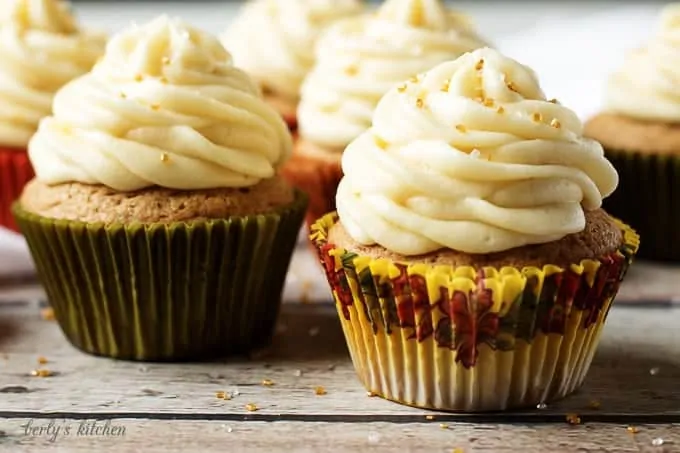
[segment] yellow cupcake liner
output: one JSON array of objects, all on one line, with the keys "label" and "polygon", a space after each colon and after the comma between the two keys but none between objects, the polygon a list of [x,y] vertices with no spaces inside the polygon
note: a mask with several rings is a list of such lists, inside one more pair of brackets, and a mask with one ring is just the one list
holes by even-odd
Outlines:
[{"label": "yellow cupcake liner", "polygon": [[312,227],[311,239],[317,249],[332,290],[351,357],[359,378],[368,391],[400,403],[425,408],[455,411],[491,411],[534,406],[562,398],[581,386],[592,361],[606,317],[621,282],[639,246],[639,237],[631,228],[617,221],[624,233],[624,243],[616,253],[593,260],[585,260],[565,268],[550,264],[537,268],[480,268],[398,263],[385,258],[375,259],[338,248],[327,241],[327,232],[338,220],[334,212],[318,220]]}]

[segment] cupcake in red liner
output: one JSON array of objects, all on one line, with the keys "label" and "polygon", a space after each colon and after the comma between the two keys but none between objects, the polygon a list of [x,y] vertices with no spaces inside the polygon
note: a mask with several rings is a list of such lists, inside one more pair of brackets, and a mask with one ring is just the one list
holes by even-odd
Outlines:
[{"label": "cupcake in red liner", "polygon": [[365,9],[361,0],[294,0],[283,2],[272,0],[248,0],[222,37],[223,44],[233,55],[237,66],[245,70],[258,81],[263,91],[265,100],[282,115],[291,130],[295,130],[297,126],[296,112],[301,84],[314,62],[314,49],[317,40],[329,25],[344,18],[359,14]]},{"label": "cupcake in red liner", "polygon": [[371,115],[379,99],[391,88],[439,63],[453,59],[468,51],[485,46],[485,42],[476,32],[466,17],[447,8],[442,0],[387,0],[374,12],[341,21],[331,26],[317,44],[315,65],[303,83],[298,111],[298,134],[293,157],[283,169],[283,176],[292,184],[308,193],[311,201],[307,217],[309,225],[325,213],[335,210],[335,193],[342,175],[341,160],[346,145],[371,126]]},{"label": "cupcake in red liner", "polygon": [[388,92],[377,105],[372,127],[349,145],[343,156],[344,176],[337,193],[338,212],[323,216],[312,228],[311,237],[327,275],[356,372],[367,390],[390,400],[423,408],[457,411],[492,411],[535,406],[565,397],[581,386],[591,365],[609,309],[639,245],[637,233],[599,208],[603,198],[614,192],[619,178],[597,142],[582,137],[582,125],[575,113],[558,103],[547,101],[532,70],[490,49],[481,49],[434,67],[417,80]]},{"label": "cupcake in red liner", "polygon": [[37,128],[39,120],[50,113],[53,94],[64,84],[88,71],[103,52],[106,37],[102,34],[80,29],[67,2],[56,0],[44,0],[37,2],[26,0],[17,0],[3,4],[3,22],[0,28],[0,113],[0,226],[16,231],[17,227],[11,213],[11,205],[19,196],[23,187],[34,176],[26,151],[29,140]]},{"label": "cupcake in red liner", "polygon": [[276,171],[292,154],[292,138],[283,120],[262,98],[258,85],[244,72],[234,66],[230,55],[216,38],[179,20],[161,17],[145,25],[128,27],[110,40],[103,58],[90,72],[66,85],[55,96],[53,114],[42,120],[28,150],[37,175],[14,206],[14,214],[28,244],[57,322],[70,342],[87,353],[121,359],[157,361],[200,360],[247,352],[269,344],[280,307],[283,285],[307,205],[307,197],[281,179]]}]

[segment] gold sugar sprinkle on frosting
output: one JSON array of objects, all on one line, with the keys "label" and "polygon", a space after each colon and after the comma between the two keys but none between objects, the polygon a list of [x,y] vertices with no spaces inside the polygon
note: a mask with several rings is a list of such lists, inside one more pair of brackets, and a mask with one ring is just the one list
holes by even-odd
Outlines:
[{"label": "gold sugar sprinkle on frosting", "polygon": [[416,101],[416,106],[419,108],[423,108],[424,106],[424,102],[422,98],[417,98]]},{"label": "gold sugar sprinkle on frosting", "polygon": [[167,163],[169,160],[169,154],[165,152],[163,152],[160,158],[161,162]]},{"label": "gold sugar sprinkle on frosting", "polygon": [[398,92],[402,93],[406,91],[407,87],[406,84],[403,84],[397,87]]},{"label": "gold sugar sprinkle on frosting", "polygon": [[161,84],[166,84],[168,83],[168,79],[166,77],[162,76],[162,78],[161,76],[159,80]]},{"label": "gold sugar sprinkle on frosting", "polygon": [[476,64],[475,66],[475,70],[479,71],[479,70],[483,69],[484,65],[484,59],[480,59]]},{"label": "gold sugar sprinkle on frosting", "polygon": [[125,93],[121,92],[120,94],[120,98],[125,99],[127,98],[127,95]]},{"label": "gold sugar sprinkle on frosting", "polygon": [[548,102],[555,104],[558,104],[558,100],[554,98],[552,100],[551,98]]},{"label": "gold sugar sprinkle on frosting", "polygon": [[374,136],[374,140],[377,146],[383,150],[387,148],[389,144],[388,143],[387,141],[376,135]]},{"label": "gold sugar sprinkle on frosting", "polygon": [[541,122],[542,120],[542,114],[537,112],[532,114],[532,120],[536,122]]},{"label": "gold sugar sprinkle on frosting", "polygon": [[160,109],[160,105],[158,104],[151,104],[150,107],[152,110],[157,111]]},{"label": "gold sugar sprinkle on frosting", "polygon": [[258,410],[259,409],[257,405],[253,403],[249,403],[245,405],[245,409],[248,411],[253,412]]},{"label": "gold sugar sprinkle on frosting", "polygon": [[419,82],[420,78],[420,76],[418,75],[414,76],[412,76],[409,80],[409,82],[414,83],[415,83]]},{"label": "gold sugar sprinkle on frosting", "polygon": [[495,111],[499,114],[503,114],[505,111],[505,110],[503,106],[498,106],[497,110]]},{"label": "gold sugar sprinkle on frosting", "polygon": [[170,64],[170,60],[169,57],[163,57],[162,60],[161,60],[164,65],[166,65]]},{"label": "gold sugar sprinkle on frosting", "polygon": [[550,126],[557,129],[561,128],[561,123],[556,119],[552,119],[550,123]]},{"label": "gold sugar sprinkle on frosting", "polygon": [[487,107],[492,107],[494,106],[494,102],[493,99],[487,98],[483,100],[483,105]]},{"label": "gold sugar sprinkle on frosting", "polygon": [[516,85],[511,81],[506,83],[508,89],[515,92],[518,92]]},{"label": "gold sugar sprinkle on frosting", "polygon": [[359,70],[357,66],[352,65],[347,67],[346,67],[344,71],[347,75],[352,76],[354,76],[358,74]]},{"label": "gold sugar sprinkle on frosting", "polygon": [[275,384],[275,382],[273,380],[269,379],[264,379],[261,384],[264,386],[269,387],[274,386]]},{"label": "gold sugar sprinkle on frosting", "polygon": [[450,81],[448,80],[445,82],[444,83],[442,87],[441,86],[441,91],[446,92],[448,92],[450,87]]},{"label": "gold sugar sprinkle on frosting", "polygon": [[467,132],[467,128],[463,125],[461,124],[459,124],[455,126],[456,130],[462,133],[463,133]]},{"label": "gold sugar sprinkle on frosting", "polygon": [[143,75],[139,74],[136,74],[134,78],[135,81],[137,82],[141,82],[143,79]]}]

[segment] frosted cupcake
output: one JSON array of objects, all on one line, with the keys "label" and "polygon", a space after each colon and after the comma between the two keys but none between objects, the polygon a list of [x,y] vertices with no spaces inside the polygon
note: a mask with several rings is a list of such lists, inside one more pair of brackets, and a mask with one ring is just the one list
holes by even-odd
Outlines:
[{"label": "frosted cupcake", "polygon": [[640,257],[680,262],[680,68],[677,62],[680,55],[680,4],[672,4],[663,9],[656,34],[645,47],[632,52],[621,67],[610,78],[607,85],[603,112],[588,121],[585,133],[603,143],[606,154],[621,175],[619,189],[605,204],[605,208],[614,215],[630,223],[645,239],[640,251]]},{"label": "frosted cupcake", "polygon": [[240,13],[223,36],[222,40],[225,46],[233,55],[237,66],[243,68],[260,83],[266,99],[275,109],[281,113],[291,129],[295,129],[297,123],[296,114],[301,83],[314,63],[314,47],[319,36],[328,26],[337,20],[363,12],[362,2],[358,0],[251,0],[242,7]]},{"label": "frosted cupcake", "polygon": [[25,150],[29,140],[37,128],[39,120],[50,113],[52,99],[55,92],[67,82],[89,70],[104,50],[105,36],[79,27],[66,2],[55,0],[11,0],[3,2],[0,8],[0,106],[0,197],[0,226],[16,230],[17,227],[11,214],[11,205],[20,194],[23,187],[34,175]]},{"label": "frosted cupcake", "polygon": [[442,62],[453,59],[468,51],[484,46],[484,42],[476,33],[465,17],[446,8],[441,0],[387,0],[376,13],[343,21],[330,28],[317,45],[317,63],[303,84],[301,102],[298,109],[299,137],[294,158],[283,168],[283,174],[291,183],[310,194],[308,221],[312,222],[322,215],[335,209],[335,192],[342,173],[340,163],[342,152],[349,143],[370,126],[372,113],[381,96],[396,85]]},{"label": "frosted cupcake", "polygon": [[116,358],[144,360],[192,360],[248,351],[269,342],[277,315],[286,273],[305,211],[306,197],[283,182],[275,171],[291,155],[292,139],[282,118],[262,99],[258,86],[242,71],[233,66],[231,57],[217,39],[178,20],[162,17],[146,25],[127,29],[111,39],[102,60],[87,74],[64,86],[55,97],[53,115],[43,120],[28,149],[37,176],[25,189],[13,212],[29,246],[57,321],[69,340],[83,351]]},{"label": "frosted cupcake", "polygon": [[613,192],[619,178],[597,142],[582,137],[582,125],[574,112],[557,103],[547,101],[532,70],[493,50],[481,49],[435,67],[416,80],[389,91],[377,105],[371,127],[348,146],[342,160],[345,175],[337,192],[338,215],[326,215],[313,226],[312,239],[324,264],[357,373],[368,391],[408,405],[445,410],[484,411],[533,406],[569,395],[582,384],[591,363],[608,310],[638,246],[638,237],[631,229],[600,210],[602,199]]}]

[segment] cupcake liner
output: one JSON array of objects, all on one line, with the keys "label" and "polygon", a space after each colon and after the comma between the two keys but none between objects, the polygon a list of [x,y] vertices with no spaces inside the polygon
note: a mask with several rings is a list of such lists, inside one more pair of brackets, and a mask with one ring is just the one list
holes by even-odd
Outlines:
[{"label": "cupcake liner", "polygon": [[24,186],[34,177],[34,172],[26,151],[22,150],[0,149],[0,227],[4,227],[17,232],[19,231],[11,211],[12,204],[20,197]]},{"label": "cupcake liner", "polygon": [[30,248],[40,278],[61,329],[72,344],[85,352],[120,359],[156,361],[199,360],[246,352],[268,344],[271,339],[279,309],[284,282],[306,207],[306,196],[298,191],[294,203],[269,214],[188,223],[109,225],[50,219],[27,212],[18,203],[14,205],[15,216]]},{"label": "cupcake liner", "polygon": [[306,155],[295,153],[291,159],[281,168],[281,176],[290,184],[307,193],[310,200],[305,222],[309,227],[320,217],[335,210],[335,198],[337,189],[343,174],[340,162],[319,159]]},{"label": "cupcake liner", "polygon": [[606,156],[615,167],[620,177],[619,184],[616,191],[603,201],[603,207],[614,216],[621,219],[635,228],[644,239],[638,257],[656,260],[680,262],[680,155],[669,155],[634,153],[623,151],[605,150]]},{"label": "cupcake liner", "polygon": [[625,243],[617,252],[596,260],[585,260],[566,269],[549,264],[541,268],[482,268],[400,264],[385,258],[375,259],[345,251],[327,242],[327,232],[337,220],[336,214],[328,214],[312,227],[312,240],[316,246],[332,290],[344,333],[357,374],[368,391],[399,403],[424,408],[455,411],[491,411],[534,406],[561,398],[575,391],[583,382],[595,352],[603,325],[614,297],[638,247],[638,237],[632,229],[620,224],[625,233]]}]

